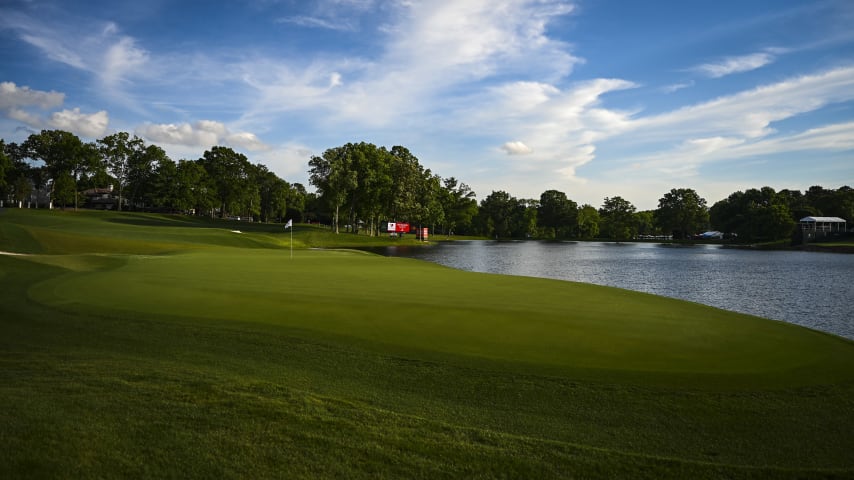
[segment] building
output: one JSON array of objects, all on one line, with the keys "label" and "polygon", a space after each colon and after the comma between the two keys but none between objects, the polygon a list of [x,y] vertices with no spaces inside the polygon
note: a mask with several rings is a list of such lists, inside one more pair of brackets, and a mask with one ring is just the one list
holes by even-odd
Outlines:
[{"label": "building", "polygon": [[[112,184],[107,188],[94,188],[83,191],[82,193],[85,199],[84,202],[84,207],[89,208],[103,210],[111,210],[117,208],[118,202],[118,198],[113,189]],[[123,206],[127,205],[126,199],[122,199]]]},{"label": "building", "polygon": [[847,224],[846,220],[838,217],[817,217],[810,216],[800,219],[799,226],[803,236],[804,241],[822,239],[835,234],[839,234],[847,232]]}]

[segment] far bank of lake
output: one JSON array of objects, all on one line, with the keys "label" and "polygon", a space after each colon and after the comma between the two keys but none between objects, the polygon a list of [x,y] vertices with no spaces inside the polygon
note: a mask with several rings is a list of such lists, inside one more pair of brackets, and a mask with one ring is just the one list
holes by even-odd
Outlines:
[{"label": "far bank of lake", "polygon": [[792,251],[759,251],[721,248],[715,245],[680,246],[644,243],[566,242],[557,243],[532,241],[520,242],[461,241],[441,243],[427,248],[389,247],[381,250],[384,255],[417,258],[469,271],[549,278],[617,287],[692,301],[720,308],[788,322],[854,339],[854,255]]}]

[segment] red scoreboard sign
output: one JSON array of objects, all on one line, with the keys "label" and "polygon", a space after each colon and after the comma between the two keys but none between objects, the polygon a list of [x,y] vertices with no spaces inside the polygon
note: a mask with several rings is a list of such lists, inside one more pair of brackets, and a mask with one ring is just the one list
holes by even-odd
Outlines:
[{"label": "red scoreboard sign", "polygon": [[388,222],[388,233],[410,233],[410,226],[408,223]]}]

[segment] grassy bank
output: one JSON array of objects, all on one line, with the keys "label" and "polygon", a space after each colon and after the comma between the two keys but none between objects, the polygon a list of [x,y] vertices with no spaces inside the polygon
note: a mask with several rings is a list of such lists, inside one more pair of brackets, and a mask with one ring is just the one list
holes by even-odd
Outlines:
[{"label": "grassy bank", "polygon": [[0,257],[0,476],[5,477],[273,477],[452,478],[456,477],[719,478],[813,478],[854,476],[854,343],[794,326],[639,293],[557,281],[468,273],[416,261],[380,257],[349,250],[315,250],[311,247],[379,245],[390,240],[344,235],[300,225],[294,230],[294,259],[289,256],[290,234],[278,226],[218,223],[168,216],[4,210],[0,215],[0,250],[31,254]]}]

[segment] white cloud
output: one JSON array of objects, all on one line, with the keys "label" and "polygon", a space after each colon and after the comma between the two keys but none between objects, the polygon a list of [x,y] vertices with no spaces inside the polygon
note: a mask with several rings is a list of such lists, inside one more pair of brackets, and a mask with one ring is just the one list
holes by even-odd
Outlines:
[{"label": "white cloud", "polygon": [[14,82],[2,82],[0,85],[0,110],[10,109],[18,107],[36,106],[45,109],[57,107],[63,104],[65,95],[56,91],[44,92],[46,91],[33,90],[26,86],[18,87]]},{"label": "white cloud", "polygon": [[318,28],[342,31],[355,31],[356,29],[354,25],[348,22],[335,19],[328,19],[310,16],[291,16],[278,19],[278,22],[292,24],[303,27],[314,28]]},{"label": "white cloud", "polygon": [[259,93],[254,107],[245,117],[263,119],[274,113],[306,111],[325,124],[352,125],[354,121],[367,128],[386,127],[433,114],[436,108],[448,108],[466,101],[466,87],[497,75],[531,77],[552,80],[564,78],[581,59],[567,53],[568,45],[553,40],[545,34],[550,19],[573,11],[570,3],[556,0],[495,2],[482,0],[464,2],[444,0],[424,3],[399,2],[383,8],[392,17],[382,30],[382,47],[375,52],[366,51],[363,58],[315,57],[309,65],[298,66],[291,62],[255,59],[240,65],[243,81]]},{"label": "white cloud", "polygon": [[149,53],[145,50],[137,46],[135,40],[129,37],[121,37],[114,43],[107,46],[103,56],[103,64],[100,74],[103,81],[108,85],[113,86],[120,82],[126,81],[130,75],[142,73],[149,60]]},{"label": "white cloud", "polygon": [[148,124],[138,127],[135,133],[153,142],[185,146],[207,148],[223,144],[229,145],[253,151],[270,149],[256,135],[246,132],[232,132],[222,123],[209,120],[202,120],[192,124],[187,123],[177,124]]},{"label": "white cloud", "polygon": [[680,90],[694,86],[694,81],[687,81],[689,82],[684,82],[673,84],[668,85],[661,88],[661,91],[668,93],[673,93]]},{"label": "white cloud", "polygon": [[773,133],[772,124],[807,112],[811,112],[830,104],[854,100],[854,67],[842,67],[827,71],[795,78],[759,87],[699,104],[681,108],[664,114],[640,118],[632,122],[631,129],[643,131],[647,139],[735,136],[747,138],[757,138]]},{"label": "white cloud", "polygon": [[528,146],[520,141],[510,141],[512,142],[507,142],[501,146],[501,149],[509,155],[524,155],[532,153],[534,151]]},{"label": "white cloud", "polygon": [[240,132],[227,135],[224,138],[225,143],[251,151],[270,150],[270,146],[262,142],[255,134],[247,132]]},{"label": "white cloud", "polygon": [[46,119],[22,107],[35,107],[45,110],[62,105],[66,96],[62,93],[52,91],[48,92],[33,90],[26,86],[20,87],[11,82],[1,82],[0,87],[0,111],[4,112],[7,117],[35,128],[53,128],[68,131],[89,138],[96,138],[102,136],[107,130],[110,118],[105,110],[90,114],[82,113],[79,108],[61,110],[53,113]]},{"label": "white cloud", "polygon": [[854,146],[854,123],[833,124],[804,131],[781,134],[772,127],[774,123],[835,104],[854,100],[854,67],[842,67],[836,69],[786,80],[659,115],[632,120],[624,138],[639,144],[652,140],[673,146],[650,151],[646,148],[644,154],[622,159],[622,165],[630,165],[634,176],[643,169],[651,174],[679,178],[696,176],[703,165],[713,162],[809,150],[830,152],[851,150]]},{"label": "white cloud", "polygon": [[48,121],[48,125],[56,129],[65,130],[86,137],[93,138],[97,138],[102,136],[106,133],[109,121],[109,117],[106,111],[101,111],[91,114],[87,114],[81,113],[79,108],[75,108],[71,110],[63,110],[52,114]]},{"label": "white cloud", "polygon": [[770,52],[761,52],[757,53],[735,57],[727,57],[716,63],[708,63],[699,65],[691,69],[712,78],[718,78],[732,74],[750,71],[760,68],[773,62],[775,58]]},{"label": "white cloud", "polygon": [[32,127],[39,128],[44,125],[44,121],[38,116],[24,110],[19,109],[15,108],[7,109],[7,116],[12,119],[20,122]]}]

